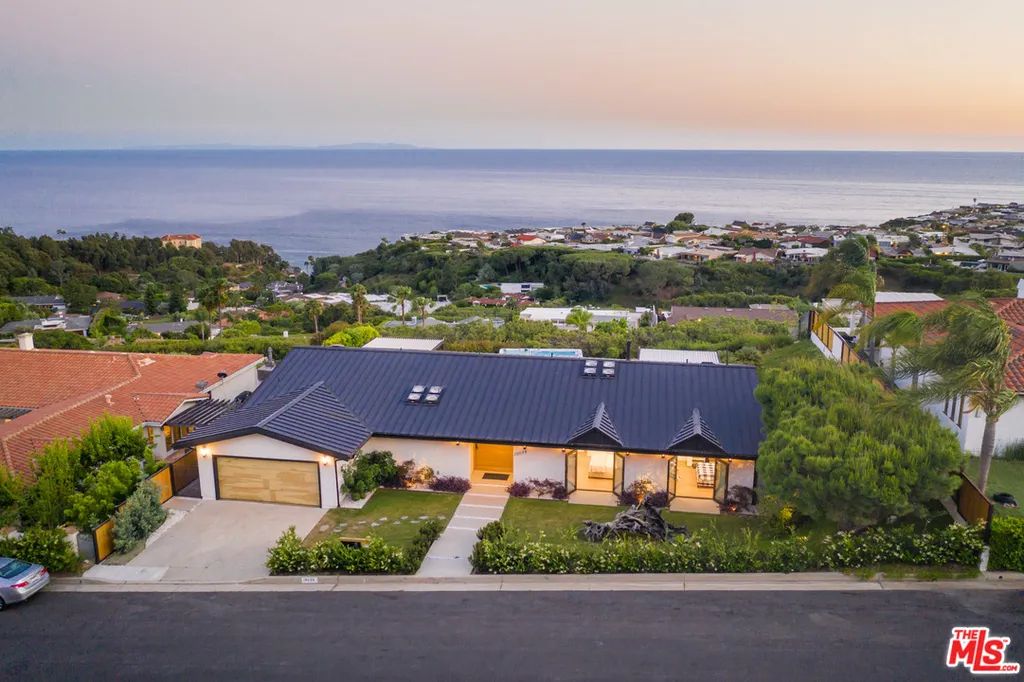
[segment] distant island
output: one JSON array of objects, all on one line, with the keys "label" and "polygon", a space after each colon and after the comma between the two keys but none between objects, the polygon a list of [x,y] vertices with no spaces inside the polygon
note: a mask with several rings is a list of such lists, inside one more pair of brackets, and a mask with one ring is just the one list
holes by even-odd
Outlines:
[{"label": "distant island", "polygon": [[188,144],[176,145],[153,145],[126,147],[122,149],[129,151],[168,151],[205,150],[308,150],[312,149],[333,150],[412,150],[424,148],[411,144],[388,142],[356,142],[352,143],[329,145],[250,145],[227,143]]}]

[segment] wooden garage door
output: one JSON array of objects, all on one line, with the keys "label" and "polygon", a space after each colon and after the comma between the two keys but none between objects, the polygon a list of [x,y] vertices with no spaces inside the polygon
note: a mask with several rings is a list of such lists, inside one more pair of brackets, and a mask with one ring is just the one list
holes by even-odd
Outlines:
[{"label": "wooden garage door", "polygon": [[512,472],[513,468],[513,447],[509,445],[477,444],[475,457],[474,468],[480,471]]},{"label": "wooden garage door", "polygon": [[222,499],[271,502],[315,506],[320,506],[318,467],[315,462],[304,462],[220,456],[216,458],[218,497]]}]

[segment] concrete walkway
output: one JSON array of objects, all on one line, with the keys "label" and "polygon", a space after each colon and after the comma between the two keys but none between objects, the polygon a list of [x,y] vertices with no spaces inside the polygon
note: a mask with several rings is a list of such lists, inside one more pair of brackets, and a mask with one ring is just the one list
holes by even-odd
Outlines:
[{"label": "concrete walkway", "polygon": [[509,496],[506,490],[508,483],[494,483],[474,481],[470,492],[465,494],[443,534],[434,543],[416,575],[423,577],[458,577],[471,575],[472,569],[469,559],[477,539],[477,531],[489,522],[500,519]]}]

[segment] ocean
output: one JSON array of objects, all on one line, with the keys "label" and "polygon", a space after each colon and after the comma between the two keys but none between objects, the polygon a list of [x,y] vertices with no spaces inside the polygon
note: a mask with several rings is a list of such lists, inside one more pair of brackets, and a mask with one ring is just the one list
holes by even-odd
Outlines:
[{"label": "ocean", "polygon": [[251,239],[268,243],[292,263],[302,263],[308,255],[349,254],[374,247],[382,238],[394,240],[405,233],[454,228],[508,229],[550,226],[628,224],[668,220],[681,211],[693,211],[698,222],[718,225],[735,219],[785,221],[794,224],[874,224],[894,218],[977,201],[1024,201],[1024,153],[955,153],[726,151],[367,150],[212,150],[0,152],[0,225],[10,225],[22,234],[54,233],[59,227],[74,235],[100,230],[154,236],[170,232],[199,232],[207,240]]}]

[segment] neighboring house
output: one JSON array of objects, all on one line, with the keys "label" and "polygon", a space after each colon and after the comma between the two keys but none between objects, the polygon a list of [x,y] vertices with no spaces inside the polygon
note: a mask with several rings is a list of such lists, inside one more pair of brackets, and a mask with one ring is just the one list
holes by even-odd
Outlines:
[{"label": "neighboring house", "polygon": [[430,351],[438,349],[443,343],[443,339],[424,339],[402,338],[377,337],[364,344],[363,348],[397,350],[408,350]]},{"label": "neighboring house", "polygon": [[[1018,298],[1004,298],[990,299],[989,303],[1010,330],[1012,342],[1011,359],[1006,378],[1007,387],[1019,395],[1013,407],[1001,417],[997,425],[995,444],[997,455],[1003,447],[1024,439],[1024,279],[1018,283]],[[985,416],[981,410],[971,410],[967,396],[929,405],[928,409],[936,415],[942,424],[956,433],[963,448],[972,453],[979,453],[984,428]],[[915,300],[876,302],[874,310],[875,319],[900,311],[910,311],[922,317],[944,309],[950,303],[933,294],[921,296]],[[893,350],[884,346],[878,350],[878,364],[889,368]],[[912,384],[912,377],[898,379],[898,386],[905,388]],[[920,377],[920,381],[927,382],[927,377]]]},{"label": "neighboring house", "polygon": [[[520,319],[531,321],[550,322],[560,327],[567,327],[566,319],[574,308],[565,307],[557,308],[533,307],[527,307],[520,312]],[[619,320],[625,320],[629,328],[637,328],[645,313],[643,312],[611,309],[588,309],[586,311],[591,314],[590,324],[591,328],[598,323]]]},{"label": "neighboring house", "polygon": [[201,235],[193,233],[187,234],[170,234],[161,236],[161,241],[164,246],[171,246],[175,248],[189,247],[198,249],[202,247],[202,240]]},{"label": "neighboring house", "polygon": [[829,252],[829,248],[811,247],[785,249],[782,253],[782,257],[791,261],[812,263],[817,262],[824,258]]},{"label": "neighboring house", "polygon": [[497,285],[500,289],[501,293],[506,295],[515,294],[527,294],[544,287],[544,282],[514,282],[510,283],[498,283]]},{"label": "neighboring house", "polygon": [[641,361],[686,364],[699,364],[703,363],[714,364],[722,364],[719,357],[718,353],[714,351],[692,350],[648,349],[640,349],[638,359]]},{"label": "neighboring house", "polygon": [[0,349],[0,409],[16,408],[27,411],[11,421],[0,424],[0,464],[22,476],[31,476],[33,458],[51,439],[76,437],[86,430],[91,422],[105,414],[129,416],[145,432],[157,457],[165,457],[167,450],[161,427],[165,420],[179,410],[184,402],[208,397],[219,400],[229,400],[246,391],[255,390],[257,383],[257,367],[263,358],[258,355],[204,353],[196,356],[180,355],[35,349],[22,337],[22,349]]},{"label": "neighboring house", "polygon": [[63,313],[66,309],[66,305],[62,296],[58,295],[39,295],[37,296],[14,296],[6,297],[10,300],[30,307],[39,307],[50,308],[53,313]]},{"label": "neighboring house", "polygon": [[795,331],[798,324],[799,316],[797,312],[785,306],[763,306],[744,308],[681,306],[672,306],[667,318],[670,323],[718,318],[730,318],[734,319],[767,321],[784,323]]},{"label": "neighboring house", "polygon": [[738,250],[735,256],[735,260],[747,263],[772,263],[776,261],[778,257],[778,249],[770,248],[745,247]]},{"label": "neighboring house", "polygon": [[0,328],[0,335],[9,335],[21,332],[60,330],[87,336],[92,320],[92,315],[73,315],[45,318],[35,318],[8,322]]},{"label": "neighboring house", "polygon": [[168,333],[181,334],[191,327],[199,324],[199,322],[192,320],[181,320],[169,322],[149,322],[145,321],[138,323],[133,323],[128,326],[129,332],[140,327],[145,329],[150,332],[159,336],[163,336]]},{"label": "neighboring house", "polygon": [[606,360],[517,357],[483,354],[302,347],[293,350],[244,405],[185,437],[178,446],[198,448],[202,497],[280,502],[332,508],[341,504],[340,484],[346,461],[361,451],[390,451],[397,461],[413,460],[440,475],[479,479],[484,474],[508,476],[506,480],[551,479],[564,482],[572,498],[614,504],[614,494],[643,477],[674,498],[672,506],[716,513],[730,485],[754,486],[757,451],[762,438],[761,407],[753,394],[758,381],[755,367],[736,365],[695,365]]}]

